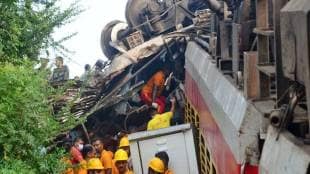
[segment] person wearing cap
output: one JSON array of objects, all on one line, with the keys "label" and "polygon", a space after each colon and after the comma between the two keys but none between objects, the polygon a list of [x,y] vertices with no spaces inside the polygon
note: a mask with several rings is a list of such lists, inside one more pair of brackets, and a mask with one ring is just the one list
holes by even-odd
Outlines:
[{"label": "person wearing cap", "polygon": [[155,157],[156,157],[162,160],[164,164],[165,168],[165,170],[164,174],[173,174],[172,170],[168,168],[169,164],[169,157],[167,153],[168,152],[163,151],[159,151],[161,152],[157,152],[155,155]]},{"label": "person wearing cap", "polygon": [[103,165],[102,164],[99,158],[93,158],[89,160],[87,164],[87,174],[105,174]]},{"label": "person wearing cap", "polygon": [[53,82],[60,82],[65,81],[69,79],[69,70],[67,66],[65,65],[63,65],[63,58],[59,56],[57,57],[56,58],[56,67],[53,71],[52,76],[50,81]]},{"label": "person wearing cap", "polygon": [[175,106],[176,100],[177,99],[173,98],[169,101],[171,101],[171,107],[169,112],[166,112],[162,114],[159,114],[156,109],[152,108],[151,107],[151,112],[150,112],[152,119],[148,122],[147,126],[147,130],[154,130],[168,127],[170,126],[170,122],[173,116],[174,110],[175,112]]},{"label": "person wearing cap", "polygon": [[102,140],[98,138],[95,138],[93,141],[93,145],[95,148],[97,152],[100,156],[100,159],[104,167],[105,174],[112,174],[113,158],[113,153],[104,149],[104,144]]},{"label": "person wearing cap", "polygon": [[148,170],[148,174],[164,174],[165,170],[164,164],[162,160],[159,158],[155,157],[151,159],[148,166],[149,167]]},{"label": "person wearing cap", "polygon": [[124,136],[120,139],[119,148],[120,149],[122,149],[127,152],[129,158],[128,161],[128,165],[129,169],[130,169],[134,168],[131,166],[133,165],[132,162],[131,154],[130,150],[130,146],[127,134],[126,136]]},{"label": "person wearing cap", "polygon": [[164,89],[165,79],[167,75],[168,77],[169,72],[167,68],[164,68],[164,69],[157,71],[147,82],[143,87],[141,91],[140,96],[141,100],[146,104],[150,106],[153,106],[157,108],[158,113],[163,113],[165,109],[165,98],[162,94],[162,93]]},{"label": "person wearing cap", "polygon": [[122,149],[118,149],[120,150],[117,150],[114,157],[114,161],[113,174],[133,174],[133,172],[132,171],[128,169],[128,156],[127,152]]}]

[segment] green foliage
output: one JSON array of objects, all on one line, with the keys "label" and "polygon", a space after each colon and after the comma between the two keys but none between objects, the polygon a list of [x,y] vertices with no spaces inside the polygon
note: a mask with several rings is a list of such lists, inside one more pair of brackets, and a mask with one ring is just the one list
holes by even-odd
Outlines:
[{"label": "green foliage", "polygon": [[23,62],[23,59],[27,58],[33,60],[37,60],[41,50],[51,47],[55,48],[57,50],[66,50],[61,44],[64,40],[71,38],[74,34],[72,34],[59,41],[55,41],[52,37],[55,28],[62,26],[70,22],[72,18],[81,12],[76,3],[72,4],[68,9],[63,10],[55,4],[60,0],[26,0],[22,1],[16,0],[12,0],[8,1],[0,1],[0,8],[0,62],[10,62],[15,64],[19,64]]},{"label": "green foliage", "polygon": [[50,95],[55,94],[55,90],[49,86],[44,72],[34,71],[31,63],[27,63],[21,66],[15,66],[11,64],[4,64],[0,65],[0,145],[2,153],[0,161],[0,173],[12,174],[19,173],[59,173],[63,170],[64,166],[61,160],[63,153],[62,151],[56,150],[46,154],[41,151],[52,143],[50,141],[61,131],[73,125],[72,122],[65,125],[56,121],[52,115],[52,109],[48,100]]},{"label": "green foliage", "polygon": [[[71,128],[81,121],[75,120],[68,115],[69,121],[64,124],[59,123],[52,114],[51,96],[56,97],[60,95],[62,91],[51,88],[46,79],[48,73],[34,70],[33,65],[38,59],[40,52],[52,47],[57,50],[67,51],[61,44],[64,41],[71,38],[74,34],[70,34],[59,41],[55,41],[52,37],[54,30],[70,22],[72,18],[81,12],[78,7],[77,3],[72,4],[68,9],[62,9],[56,4],[61,0],[4,0],[0,2],[0,106],[0,174],[32,174],[61,173],[65,167],[61,159],[65,153],[60,149],[56,149],[47,153],[45,147],[50,147],[55,136],[62,132]],[[61,114],[70,111],[67,106]]]}]

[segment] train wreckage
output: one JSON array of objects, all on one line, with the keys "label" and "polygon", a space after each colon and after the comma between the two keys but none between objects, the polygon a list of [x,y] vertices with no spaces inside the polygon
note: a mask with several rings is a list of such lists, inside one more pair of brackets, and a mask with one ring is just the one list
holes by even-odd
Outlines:
[{"label": "train wreckage", "polygon": [[[177,111],[172,121],[172,125],[191,123],[196,131],[194,137],[200,174],[257,173],[305,174],[310,172],[309,123],[310,92],[309,41],[310,36],[309,23],[310,0],[226,0],[222,1],[212,0],[128,0],[126,10],[126,22],[112,21],[103,29],[101,37],[101,46],[104,54],[109,60],[103,64],[102,71],[89,83],[66,91],[67,98],[55,104],[56,110],[70,100],[74,99],[70,112],[77,117],[86,116],[86,123],[71,131],[72,137],[76,131],[89,140],[93,135],[111,138],[110,144],[113,150],[113,137],[119,132],[132,133],[145,130],[146,123],[151,119],[148,115],[149,106],[142,103],[139,94],[143,86],[153,74],[164,67],[171,72],[166,78],[164,96],[168,99],[175,95],[177,102]],[[66,121],[66,115],[57,119]],[[72,97],[81,92],[80,97]]]}]

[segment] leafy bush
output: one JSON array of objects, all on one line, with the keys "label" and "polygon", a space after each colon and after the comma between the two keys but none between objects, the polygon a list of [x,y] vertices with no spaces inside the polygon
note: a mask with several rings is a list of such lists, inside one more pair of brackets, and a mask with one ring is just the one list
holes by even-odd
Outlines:
[{"label": "leafy bush", "polygon": [[62,26],[70,22],[75,16],[81,12],[77,3],[72,4],[68,9],[61,9],[57,4],[58,0],[11,0],[0,2],[0,102],[0,174],[36,174],[59,173],[64,170],[64,165],[61,159],[64,155],[64,151],[57,149],[47,153],[45,147],[49,147],[55,136],[67,129],[74,127],[77,123],[70,120],[63,125],[56,121],[52,115],[52,108],[49,100],[51,96],[56,96],[58,92],[49,86],[46,79],[47,74],[33,69],[33,65],[38,59],[40,52],[52,47],[60,52],[67,50],[60,44],[65,40],[69,39],[72,35],[66,37],[59,41],[55,41],[52,36],[54,29]]},{"label": "leafy bush", "polygon": [[63,170],[64,166],[61,160],[64,151],[58,150],[46,154],[43,147],[47,147],[51,142],[50,140],[58,134],[66,125],[62,125],[53,119],[52,113],[52,109],[48,101],[48,97],[55,92],[52,88],[50,88],[43,72],[37,72],[29,62],[22,66],[15,66],[11,64],[4,64],[0,65],[0,146],[2,150],[2,157],[0,163],[0,173],[10,174],[25,173],[59,173]]},{"label": "leafy bush", "polygon": [[61,45],[63,41],[70,39],[75,33],[69,35],[58,41],[54,40],[53,35],[52,35],[55,29],[68,23],[77,15],[81,12],[78,5],[78,1],[72,4],[66,9],[62,9],[56,4],[61,0],[26,0],[22,1],[18,0],[11,0],[7,1],[1,1],[0,6],[0,62],[10,62],[16,64],[22,64],[25,58],[33,60],[37,60],[41,51],[51,47],[63,54],[68,50]]}]

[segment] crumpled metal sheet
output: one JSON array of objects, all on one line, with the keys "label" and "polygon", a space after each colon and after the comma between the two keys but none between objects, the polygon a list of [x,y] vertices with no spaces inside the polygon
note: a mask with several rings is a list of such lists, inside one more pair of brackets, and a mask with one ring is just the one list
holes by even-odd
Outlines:
[{"label": "crumpled metal sheet", "polygon": [[[158,36],[134,48],[119,56],[114,58],[110,65],[104,73],[105,73],[104,77],[106,77],[114,73],[121,71],[130,65],[137,62],[142,59],[146,58],[158,52],[162,47],[165,43],[163,38],[162,36]],[[170,43],[168,42],[172,39],[166,39],[166,43]]]}]

